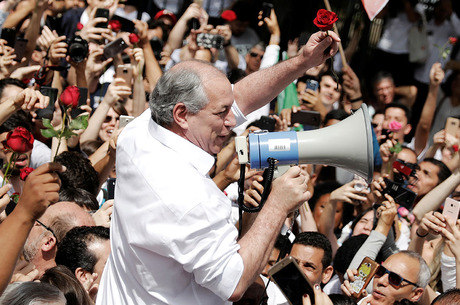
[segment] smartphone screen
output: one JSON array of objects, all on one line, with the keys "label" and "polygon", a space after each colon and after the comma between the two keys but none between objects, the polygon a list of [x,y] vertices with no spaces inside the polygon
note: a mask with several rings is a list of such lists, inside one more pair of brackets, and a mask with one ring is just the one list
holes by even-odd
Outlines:
[{"label": "smartphone screen", "polygon": [[75,118],[79,115],[85,111],[79,108],[79,107],[87,104],[88,94],[88,89],[84,87],[78,87],[80,91],[80,97],[78,103],[78,107],[71,110],[71,117],[74,118]]},{"label": "smartphone screen", "polygon": [[13,28],[3,28],[1,33],[1,37],[0,38],[5,40],[6,41],[8,46],[13,47],[14,47],[16,40],[16,30]]},{"label": "smartphone screen", "polygon": [[17,38],[17,39],[14,46],[16,57],[15,61],[21,62],[22,59],[26,50],[26,45],[27,47],[28,40],[23,38]]},{"label": "smartphone screen", "polygon": [[321,121],[321,117],[320,113],[316,111],[298,110],[295,114],[294,111],[291,115],[291,122],[292,124],[297,123],[311,126],[315,128],[319,128]]},{"label": "smartphone screen", "polygon": [[115,186],[116,182],[116,178],[108,178],[107,181],[107,195],[108,193],[107,200],[115,199],[114,198]]},{"label": "smartphone screen", "polygon": [[[106,19],[109,20],[109,10],[107,9],[102,8],[98,8],[96,11],[95,15],[96,19],[98,17],[108,18]],[[103,28],[107,28],[108,26],[108,21],[106,22],[102,22],[97,24],[96,27]]]},{"label": "smartphone screen", "polygon": [[123,38],[118,38],[105,46],[103,53],[104,58],[107,59],[115,57],[116,55],[120,53],[128,47],[127,43],[125,42]]},{"label": "smartphone screen", "polygon": [[117,15],[113,15],[111,19],[112,20],[116,20],[120,22],[121,26],[121,31],[126,32],[133,33],[135,30],[135,24],[130,20],[123,17]]},{"label": "smartphone screen", "polygon": [[295,259],[290,256],[285,258],[276,264],[269,270],[269,274],[273,280],[280,289],[291,305],[302,305],[302,301],[303,295],[308,294],[313,305],[315,302],[314,293],[313,289],[298,265],[295,261]]},{"label": "smartphone screen", "polygon": [[306,89],[310,89],[314,91],[317,91],[319,87],[319,85],[318,81],[314,80],[307,80],[306,85]]},{"label": "smartphone screen", "polygon": [[51,121],[55,108],[55,103],[57,99],[58,94],[58,90],[59,89],[50,87],[44,86],[43,85],[40,89],[40,93],[45,96],[48,96],[50,100],[48,105],[47,107],[43,109],[38,109],[36,112],[38,120],[39,119],[44,119],[42,118],[50,119]]}]

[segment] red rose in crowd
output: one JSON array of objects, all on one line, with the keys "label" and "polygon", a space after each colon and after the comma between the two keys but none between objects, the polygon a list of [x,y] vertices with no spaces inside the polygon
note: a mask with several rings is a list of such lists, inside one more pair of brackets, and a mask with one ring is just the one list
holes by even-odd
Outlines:
[{"label": "red rose in crowd", "polygon": [[23,127],[17,127],[12,131],[10,131],[7,135],[6,141],[4,143],[5,148],[10,149],[17,153],[25,153],[33,149],[34,136],[27,130]]},{"label": "red rose in crowd", "polygon": [[458,39],[455,37],[449,37],[449,42],[451,45],[455,45],[457,43]]},{"label": "red rose in crowd", "polygon": [[455,144],[451,147],[453,147],[454,152],[458,152],[459,150],[459,145],[457,144]]},{"label": "red rose in crowd", "polygon": [[120,31],[122,26],[119,20],[110,20],[109,23],[110,28],[115,32],[119,32]]},{"label": "red rose in crowd", "polygon": [[226,10],[222,12],[221,17],[223,19],[230,22],[236,20],[237,18],[236,13],[234,11],[230,10]]},{"label": "red rose in crowd", "polygon": [[399,131],[402,127],[402,124],[396,121],[392,121],[391,123],[390,121],[389,127],[390,131],[395,132]]},{"label": "red rose in crowd", "polygon": [[325,31],[330,30],[333,28],[333,24],[338,20],[336,13],[324,9],[320,9],[317,13],[317,15],[313,22],[320,30]]},{"label": "red rose in crowd", "polygon": [[138,43],[140,40],[139,36],[137,34],[133,33],[132,32],[129,36],[129,40],[132,45],[133,43],[133,45]]},{"label": "red rose in crowd", "polygon": [[68,86],[62,93],[60,97],[60,100],[62,104],[66,106],[75,108],[78,106],[78,102],[80,98],[80,91],[78,87],[74,86]]},{"label": "red rose in crowd", "polygon": [[28,176],[34,169],[30,167],[27,167],[20,169],[20,179],[24,181],[25,181]]},{"label": "red rose in crowd", "polygon": [[84,26],[83,25],[81,22],[78,22],[77,25],[77,30],[82,30]]}]

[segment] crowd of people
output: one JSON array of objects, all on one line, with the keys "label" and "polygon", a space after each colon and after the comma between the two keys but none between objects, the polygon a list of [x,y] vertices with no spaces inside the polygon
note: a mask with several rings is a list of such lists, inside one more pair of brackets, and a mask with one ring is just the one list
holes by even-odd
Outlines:
[{"label": "crowd of people", "polygon": [[[288,38],[286,29],[279,24],[279,1],[269,4],[251,0],[151,1],[147,5],[127,0],[5,0],[0,2],[0,182],[0,304],[17,305],[50,304],[86,305],[125,304],[314,304],[321,305],[460,304],[460,152],[460,21],[450,1],[389,0],[376,18],[383,24],[373,51],[374,65],[361,67],[358,57],[367,25],[357,22],[345,40],[332,30],[316,30],[311,19],[311,32]],[[263,130],[271,132],[320,130],[349,119],[360,109],[368,111],[371,135],[372,181],[367,181],[345,169],[323,164],[294,164],[267,184],[270,173],[239,164],[234,138]],[[283,261],[295,264],[310,292],[300,297],[290,281],[286,287],[276,275]],[[337,159],[352,153],[336,144]],[[338,28],[345,33],[343,22]]]}]

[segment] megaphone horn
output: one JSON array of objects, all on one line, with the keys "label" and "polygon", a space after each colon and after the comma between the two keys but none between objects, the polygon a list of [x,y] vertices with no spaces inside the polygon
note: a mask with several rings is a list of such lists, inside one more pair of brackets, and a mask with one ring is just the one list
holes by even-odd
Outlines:
[{"label": "megaphone horn", "polygon": [[364,103],[359,110],[349,117],[334,125],[316,130],[297,132],[296,131],[251,133],[249,137],[249,151],[248,151],[245,137],[236,140],[237,151],[241,164],[250,162],[251,168],[262,169],[268,167],[268,158],[273,158],[278,161],[278,165],[295,164],[319,164],[335,166],[348,170],[366,179],[370,183],[373,177],[373,146],[371,124],[367,107]]}]

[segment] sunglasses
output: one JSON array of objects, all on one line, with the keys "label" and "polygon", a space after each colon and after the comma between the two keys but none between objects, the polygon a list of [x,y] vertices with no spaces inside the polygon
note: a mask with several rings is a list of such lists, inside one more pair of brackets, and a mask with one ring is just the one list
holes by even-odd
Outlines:
[{"label": "sunglasses", "polygon": [[256,57],[262,58],[263,56],[264,55],[253,52],[250,52],[249,54],[250,56],[255,58]]},{"label": "sunglasses", "polygon": [[53,230],[41,222],[42,221],[36,220],[37,223],[48,231],[52,233],[52,234],[55,238],[56,240],[56,244],[58,241],[58,240]]},{"label": "sunglasses", "polygon": [[119,117],[107,116],[106,117],[104,121],[104,123],[108,123],[112,121],[112,119],[115,119],[117,122],[119,119]]},{"label": "sunglasses", "polygon": [[386,274],[388,274],[388,280],[390,285],[392,285],[395,289],[399,289],[401,286],[402,282],[406,282],[410,284],[410,285],[414,285],[415,287],[419,287],[417,284],[412,282],[405,279],[399,275],[391,271],[380,265],[377,269],[375,275],[377,277],[381,277],[385,275]]}]

